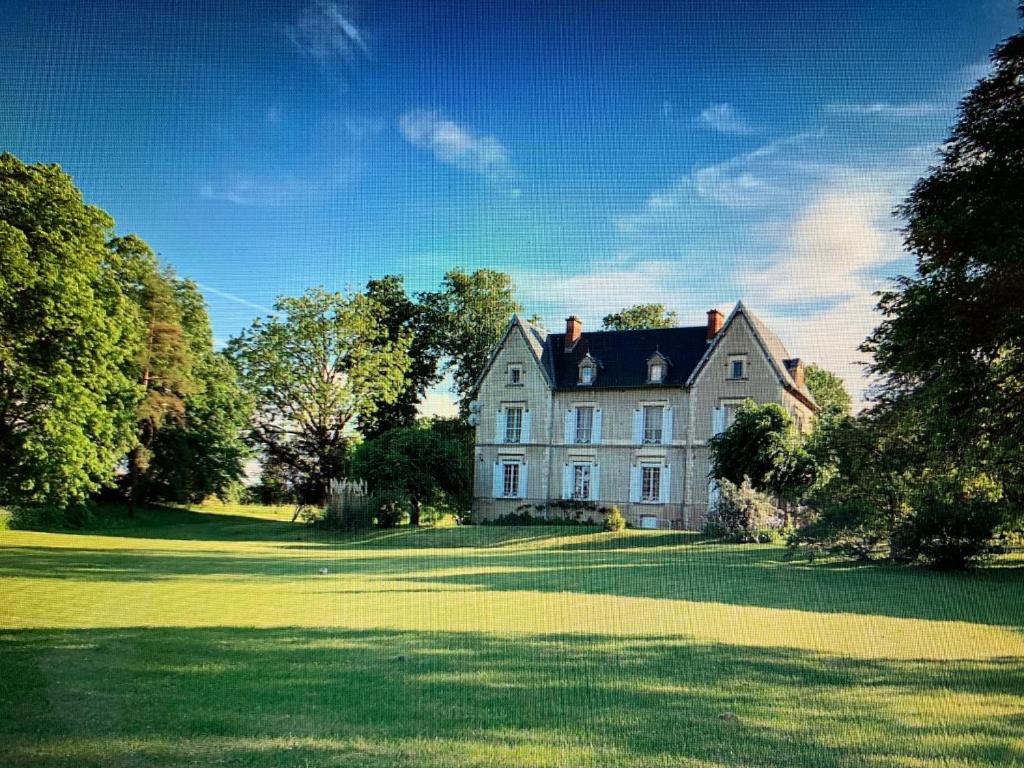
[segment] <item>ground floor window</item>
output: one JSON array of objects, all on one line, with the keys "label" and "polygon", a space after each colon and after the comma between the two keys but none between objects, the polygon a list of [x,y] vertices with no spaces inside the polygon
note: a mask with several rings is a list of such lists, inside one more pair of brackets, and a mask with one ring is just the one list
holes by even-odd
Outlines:
[{"label": "ground floor window", "polygon": [[517,461],[503,464],[503,488],[502,493],[504,497],[514,498],[519,496],[520,478],[520,465]]},{"label": "ground floor window", "polygon": [[658,529],[658,518],[653,515],[640,515],[640,527],[643,529]]},{"label": "ground floor window", "polygon": [[591,497],[592,475],[592,466],[589,464],[575,464],[573,474],[573,485],[572,498],[576,500],[589,500]]},{"label": "ground floor window", "polygon": [[642,466],[641,502],[659,502],[661,491],[661,466]]}]

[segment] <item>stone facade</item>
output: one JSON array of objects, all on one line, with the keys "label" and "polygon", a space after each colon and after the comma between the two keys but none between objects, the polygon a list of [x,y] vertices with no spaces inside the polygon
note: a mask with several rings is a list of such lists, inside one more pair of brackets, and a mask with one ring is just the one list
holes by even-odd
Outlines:
[{"label": "stone facade", "polygon": [[[601,507],[617,506],[633,526],[699,530],[707,514],[709,499],[708,440],[729,421],[743,399],[780,403],[790,411],[803,430],[809,428],[815,409],[812,398],[789,370],[800,364],[789,359],[778,340],[740,303],[716,333],[713,326],[722,322],[709,314],[709,335],[699,361],[681,385],[649,383],[647,369],[637,372],[637,386],[603,387],[600,367],[592,387],[560,380],[551,359],[564,353],[564,334],[551,334],[515,317],[477,386],[474,405],[477,420],[475,453],[474,519],[480,521],[515,512],[531,504],[531,514],[543,514],[536,505],[560,515],[549,503],[580,496]],[[592,409],[580,416],[577,409]],[[614,343],[629,342],[623,336]]]}]

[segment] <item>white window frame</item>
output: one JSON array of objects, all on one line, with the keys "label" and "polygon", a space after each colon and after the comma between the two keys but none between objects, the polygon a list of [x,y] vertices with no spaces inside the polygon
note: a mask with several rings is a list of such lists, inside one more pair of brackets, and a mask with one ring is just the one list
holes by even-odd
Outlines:
[{"label": "white window frame", "polygon": [[[660,360],[649,363],[649,373],[648,377],[649,383],[653,383],[660,384],[664,382],[667,368],[666,364]],[[659,375],[655,376],[655,371],[658,371]]]},{"label": "white window frame", "polygon": [[[593,440],[593,432],[595,407],[588,405],[583,405],[575,407],[575,419],[574,444],[591,444]],[[581,426],[581,414],[584,412],[589,413],[589,424],[586,426]]]},{"label": "white window frame", "polygon": [[[728,400],[723,400],[719,403],[722,410],[722,419],[723,431],[729,428],[735,420],[735,413],[737,413],[745,401],[745,399],[732,399]],[[735,411],[732,422],[729,419],[729,412],[732,407]]]},{"label": "white window frame", "polygon": [[586,364],[579,367],[579,384],[588,386],[593,384],[595,372],[595,366],[592,364]]},{"label": "white window frame", "polygon": [[510,364],[508,367],[508,386],[523,386],[523,366],[520,364]]},{"label": "white window frame", "polygon": [[[520,444],[522,440],[523,422],[525,414],[525,407],[521,406],[509,406],[505,408],[505,429],[504,442],[507,444]],[[514,421],[511,417],[513,413],[518,414],[518,423],[514,425]]]},{"label": "white window frame", "polygon": [[572,499],[584,501],[592,499],[593,493],[593,464],[590,462],[573,462],[572,467]]},{"label": "white window frame", "polygon": [[[730,355],[728,358],[728,366],[727,377],[731,380],[742,380],[747,378],[747,355]],[[741,368],[741,372],[739,376],[734,375],[735,366],[738,362]]]},{"label": "white window frame", "polygon": [[[640,503],[651,504],[656,503],[660,503],[661,497],[662,467],[660,464],[641,464]],[[650,485],[648,482],[648,477],[650,477]]]},{"label": "white window frame", "polygon": [[[660,404],[646,404],[642,406],[642,444],[649,445],[662,443],[665,406]],[[649,423],[648,413],[653,412],[656,408],[658,416],[654,421],[655,425],[652,429]]]},{"label": "white window frame", "polygon": [[520,487],[522,476],[522,462],[517,460],[502,460],[502,498],[521,498]]}]

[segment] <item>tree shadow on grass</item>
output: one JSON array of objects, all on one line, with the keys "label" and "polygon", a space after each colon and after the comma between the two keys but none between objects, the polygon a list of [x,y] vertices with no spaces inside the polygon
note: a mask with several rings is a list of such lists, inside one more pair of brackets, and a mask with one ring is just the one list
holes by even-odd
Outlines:
[{"label": "tree shadow on grass", "polygon": [[0,638],[0,762],[6,766],[161,765],[193,764],[303,766],[660,766],[692,760],[702,765],[839,766],[950,763],[993,766],[1023,761],[1019,711],[1007,705],[1024,687],[1024,659],[983,662],[863,661],[774,648],[695,643],[684,639],[569,635],[510,637],[465,633],[218,628],[204,629],[128,628],[60,631],[5,631]]},{"label": "tree shadow on grass", "polygon": [[[617,596],[727,604],[828,614],[843,613],[965,622],[1024,629],[1024,571],[1019,567],[999,567],[963,574],[890,567],[845,568],[787,561],[785,551],[777,547],[705,545],[678,548],[575,551],[531,547],[521,539],[510,538],[508,547],[460,548],[384,547],[382,538],[371,548],[341,540],[331,547],[297,550],[264,545],[249,552],[211,547],[202,550],[162,548],[117,549],[8,546],[0,548],[0,577],[107,582],[145,582],[194,577],[219,577],[236,580],[277,578],[320,580],[322,591],[451,590],[558,593]],[[434,532],[425,531],[408,538],[431,539]],[[366,581],[338,585],[337,577]]]}]

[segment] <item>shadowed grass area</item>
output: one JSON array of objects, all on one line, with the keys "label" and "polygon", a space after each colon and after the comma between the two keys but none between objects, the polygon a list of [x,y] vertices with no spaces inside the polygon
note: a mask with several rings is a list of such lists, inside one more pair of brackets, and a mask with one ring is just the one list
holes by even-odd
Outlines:
[{"label": "shadowed grass area", "polygon": [[453,528],[331,537],[288,522],[288,511],[221,509],[146,513],[135,527],[85,534],[0,532],[0,766],[154,765],[529,766],[976,766],[1024,765],[1024,563],[1017,554],[972,575],[788,561],[782,547],[713,545],[687,533],[629,531],[610,535],[577,528]]}]

